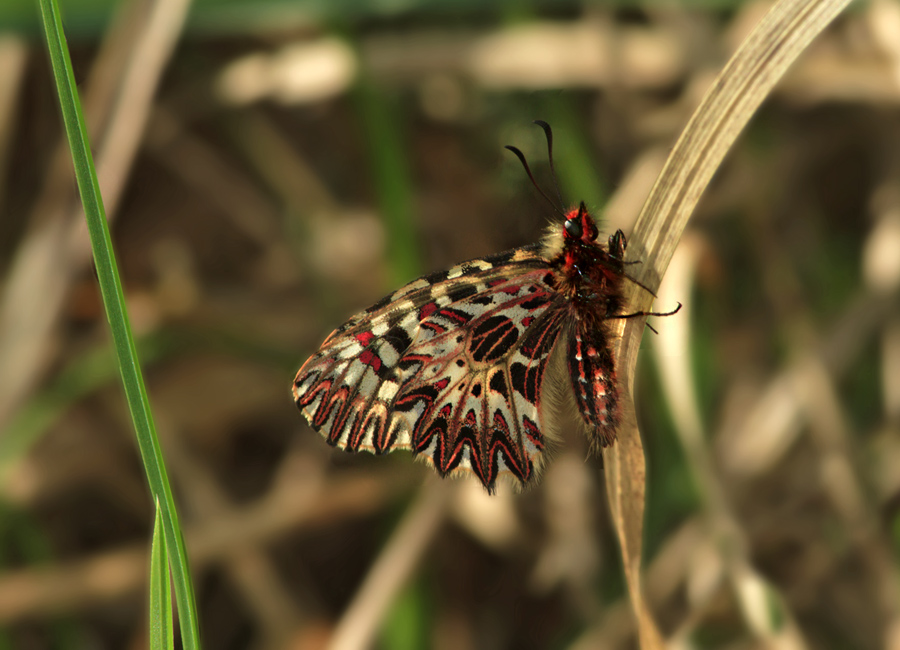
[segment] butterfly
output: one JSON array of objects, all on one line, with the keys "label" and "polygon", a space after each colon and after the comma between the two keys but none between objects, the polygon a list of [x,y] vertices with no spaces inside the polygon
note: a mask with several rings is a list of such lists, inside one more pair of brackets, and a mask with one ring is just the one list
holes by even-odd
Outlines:
[{"label": "butterfly", "polygon": [[[381,454],[404,448],[433,465],[441,476],[471,472],[493,494],[499,477],[509,475],[525,486],[539,473],[548,442],[559,439],[564,427],[574,424],[585,432],[594,452],[615,442],[622,402],[611,344],[610,320],[649,315],[672,315],[647,312],[624,313],[623,283],[628,277],[625,273],[626,238],[620,229],[604,245],[598,242],[599,228],[583,203],[563,215],[564,223],[551,226],[543,241],[467,262],[417,279],[388,295],[335,330],[301,367],[292,385],[295,402],[310,423],[333,446],[352,452],[365,451]],[[523,154],[514,147],[506,147],[518,156],[534,186],[552,203],[536,182]],[[543,121],[534,122],[545,130],[552,172],[552,129]]]}]

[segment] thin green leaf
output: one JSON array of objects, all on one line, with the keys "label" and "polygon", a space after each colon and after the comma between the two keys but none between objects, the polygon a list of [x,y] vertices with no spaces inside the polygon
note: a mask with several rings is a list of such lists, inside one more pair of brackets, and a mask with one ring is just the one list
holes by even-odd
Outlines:
[{"label": "thin green leaf", "polygon": [[55,0],[40,0],[42,19],[65,127],[73,159],[77,183],[84,208],[103,302],[113,339],[118,363],[145,470],[153,497],[159,501],[171,561],[183,643],[186,650],[200,649],[197,613],[184,542],[156,433],[129,323],[122,289],[88,140],[87,132],[68,51],[65,43],[61,17]]},{"label": "thin green leaf", "polygon": [[151,558],[149,588],[149,646],[151,650],[173,650],[174,644],[172,618],[173,614],[169,578],[169,567],[161,507],[157,499],[155,521],[151,549]]}]

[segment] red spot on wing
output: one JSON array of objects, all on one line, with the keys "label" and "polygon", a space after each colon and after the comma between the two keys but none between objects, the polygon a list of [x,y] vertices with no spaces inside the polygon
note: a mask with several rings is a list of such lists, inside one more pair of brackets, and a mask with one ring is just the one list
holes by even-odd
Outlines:
[{"label": "red spot on wing", "polygon": [[436,335],[442,334],[447,331],[447,328],[440,324],[433,321],[426,320],[421,323],[421,327],[426,330],[432,331]]},{"label": "red spot on wing", "polygon": [[419,310],[418,315],[420,322],[426,319],[434,313],[438,309],[438,305],[434,302],[423,305]]},{"label": "red spot on wing", "polygon": [[371,367],[377,372],[381,368],[382,362],[380,358],[372,350],[365,350],[359,355],[358,360],[362,363]]},{"label": "red spot on wing", "polygon": [[354,338],[363,346],[368,346],[375,337],[373,333],[369,331],[365,331],[358,334],[356,334]]},{"label": "red spot on wing", "polygon": [[523,417],[523,429],[526,435],[535,447],[540,450],[544,449],[543,437],[536,424],[526,417]]},{"label": "red spot on wing", "polygon": [[448,320],[459,324],[460,325],[465,325],[471,318],[471,317],[457,310],[448,309],[441,310],[439,315]]}]

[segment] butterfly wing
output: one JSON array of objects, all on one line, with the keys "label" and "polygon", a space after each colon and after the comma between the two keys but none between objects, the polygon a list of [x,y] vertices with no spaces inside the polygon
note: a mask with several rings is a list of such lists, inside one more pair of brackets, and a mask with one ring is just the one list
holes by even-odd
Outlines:
[{"label": "butterfly wing", "polygon": [[369,451],[379,454],[406,448],[430,461],[442,476],[462,470],[474,473],[490,491],[499,475],[509,473],[525,484],[532,476],[544,446],[541,392],[543,376],[565,320],[564,301],[554,288],[553,274],[536,247],[526,247],[463,264],[410,283],[353,318],[327,338],[321,349],[302,366],[293,384],[296,402],[314,428],[321,432],[331,444],[350,451]]}]

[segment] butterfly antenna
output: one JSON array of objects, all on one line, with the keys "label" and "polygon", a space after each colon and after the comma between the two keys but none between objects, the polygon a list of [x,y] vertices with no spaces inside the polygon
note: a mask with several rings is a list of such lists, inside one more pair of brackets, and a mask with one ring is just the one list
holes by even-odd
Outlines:
[{"label": "butterfly antenna", "polygon": [[563,202],[560,188],[554,165],[552,148],[553,146],[553,139],[552,130],[549,124],[542,120],[534,120],[533,123],[541,127],[545,133],[547,141],[549,164],[553,181],[559,200],[559,205],[563,205]]},{"label": "butterfly antenna", "polygon": [[566,216],[562,209],[555,204],[552,200],[541,188],[537,183],[532,173],[524,155],[518,148],[510,145],[504,147],[515,154],[523,165],[526,172],[533,185],[544,199],[553,207],[555,211],[565,218]]}]

